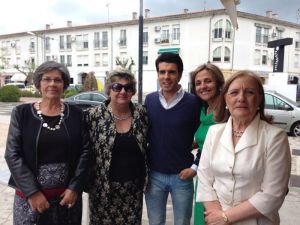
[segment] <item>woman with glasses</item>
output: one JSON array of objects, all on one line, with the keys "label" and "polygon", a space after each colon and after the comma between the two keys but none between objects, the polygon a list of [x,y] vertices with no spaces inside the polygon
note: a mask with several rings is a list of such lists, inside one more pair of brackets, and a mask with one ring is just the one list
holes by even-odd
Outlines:
[{"label": "woman with glasses", "polygon": [[90,219],[90,224],[97,224],[132,225],[141,224],[143,200],[143,191],[146,185],[147,178],[146,153],[148,122],[145,108],[141,105],[132,103],[131,99],[136,92],[136,81],[133,74],[129,71],[120,69],[110,72],[109,76],[106,83],[106,92],[109,98],[106,102],[85,112],[85,116],[88,126],[94,159],[94,163],[91,167],[90,181],[87,189],[89,193]]},{"label": "woman with glasses", "polygon": [[9,185],[15,188],[16,192],[14,202],[14,225],[50,224],[53,225],[77,225],[81,224],[82,209],[82,199],[81,197],[83,186],[86,182],[90,156],[88,137],[82,111],[76,107],[65,104],[61,101],[61,97],[65,89],[69,86],[70,80],[69,72],[66,67],[51,60],[40,65],[36,70],[33,77],[35,86],[41,93],[41,100],[34,103],[24,104],[18,106],[13,109],[6,146],[5,158],[12,175],[9,181]]}]

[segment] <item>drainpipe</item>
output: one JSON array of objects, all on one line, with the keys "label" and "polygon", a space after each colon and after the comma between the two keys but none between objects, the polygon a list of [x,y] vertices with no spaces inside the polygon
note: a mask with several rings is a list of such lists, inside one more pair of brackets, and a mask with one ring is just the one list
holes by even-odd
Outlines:
[{"label": "drainpipe", "polygon": [[210,61],[210,57],[211,53],[210,55],[211,49],[211,33],[212,35],[211,28],[211,23],[213,18],[215,14],[213,13],[211,17],[210,16],[209,25],[209,34],[208,49],[208,60],[206,61]]},{"label": "drainpipe", "polygon": [[232,54],[231,67],[231,71],[233,74],[234,66],[234,56],[235,42],[235,29],[233,26],[233,39],[232,50]]}]

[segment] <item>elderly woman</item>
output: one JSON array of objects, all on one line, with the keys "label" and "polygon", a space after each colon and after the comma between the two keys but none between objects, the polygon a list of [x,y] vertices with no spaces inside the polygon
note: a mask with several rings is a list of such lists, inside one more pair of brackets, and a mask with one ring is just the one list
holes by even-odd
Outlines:
[{"label": "elderly woman", "polygon": [[132,97],[136,92],[136,80],[130,71],[122,70],[115,70],[110,73],[106,83],[106,92],[110,98],[104,103],[87,111],[85,117],[88,125],[91,142],[95,160],[92,170],[91,180],[88,187],[90,208],[90,224],[103,224],[126,225],[141,224],[142,209],[143,203],[143,191],[147,181],[146,150],[148,124],[145,107],[131,102]]},{"label": "elderly woman", "polygon": [[34,103],[20,105],[14,108],[11,116],[11,120],[8,134],[5,157],[12,176],[9,181],[9,185],[15,188],[16,192],[14,202],[14,225],[49,224],[58,224],[71,225],[81,224],[82,206],[82,201],[81,194],[87,176],[90,154],[88,139],[82,111],[74,107],[64,104],[61,100],[62,93],[68,86],[70,82],[70,76],[67,68],[60,64],[52,61],[48,61],[40,65],[36,70],[34,74],[34,84],[41,94],[41,100]]},{"label": "elderly woman", "polygon": [[280,222],[278,211],[284,200],[287,191],[290,174],[291,164],[291,159],[289,145],[286,133],[282,130],[268,123],[268,120],[264,114],[264,103],[265,105],[264,93],[261,81],[256,75],[249,71],[239,71],[227,80],[221,93],[221,101],[219,106],[216,111],[215,120],[222,123],[211,126],[206,137],[198,170],[198,178],[199,182],[197,200],[204,203],[205,211],[205,221],[207,225],[216,224],[263,225],[278,225]]},{"label": "elderly woman", "polygon": [[[199,148],[196,156],[197,160],[195,160],[195,169],[197,168],[201,154],[202,149],[205,139],[208,130],[211,125],[215,124],[214,117],[214,112],[216,108],[220,95],[222,89],[224,84],[224,77],[221,71],[218,67],[210,63],[209,63],[198,66],[191,74],[192,93],[199,97],[203,101],[204,105],[201,109],[200,116],[200,125],[195,134],[195,148]],[[195,202],[194,207],[194,225],[204,224],[204,209],[202,203]],[[196,182],[196,186],[195,190],[197,190],[197,179]],[[197,192],[195,192],[196,197]]]}]

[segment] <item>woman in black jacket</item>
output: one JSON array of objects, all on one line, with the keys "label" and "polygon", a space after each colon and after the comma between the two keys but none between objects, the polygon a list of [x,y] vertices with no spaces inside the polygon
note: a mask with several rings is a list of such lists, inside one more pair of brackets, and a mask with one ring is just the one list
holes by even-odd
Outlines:
[{"label": "woman in black jacket", "polygon": [[87,134],[82,112],[81,110],[63,103],[60,98],[63,92],[68,86],[70,82],[70,76],[66,67],[58,63],[52,61],[48,61],[39,66],[36,70],[34,76],[34,84],[41,94],[41,100],[34,103],[20,105],[14,108],[12,113],[7,142],[5,156],[8,166],[12,175],[8,184],[16,189],[14,204],[14,225],[23,224],[27,225],[36,224],[81,224],[82,206],[82,200],[81,196],[83,186],[86,181],[88,164],[90,159],[90,153]]}]

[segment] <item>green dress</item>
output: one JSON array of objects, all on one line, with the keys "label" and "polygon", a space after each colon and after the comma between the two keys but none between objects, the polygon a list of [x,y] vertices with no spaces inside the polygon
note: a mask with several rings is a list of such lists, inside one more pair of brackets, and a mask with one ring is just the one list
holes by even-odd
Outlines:
[{"label": "green dress", "polygon": [[[198,151],[202,151],[202,149],[205,139],[208,130],[211,125],[215,124],[214,119],[213,121],[214,115],[213,113],[207,114],[206,115],[207,107],[202,107],[200,115],[200,125],[197,130],[195,134],[195,139],[198,145]],[[204,219],[204,207],[202,203],[199,203],[195,201],[194,208],[194,225],[203,225],[205,224]],[[198,177],[196,177],[195,196],[195,200],[196,198],[198,180]]]}]

